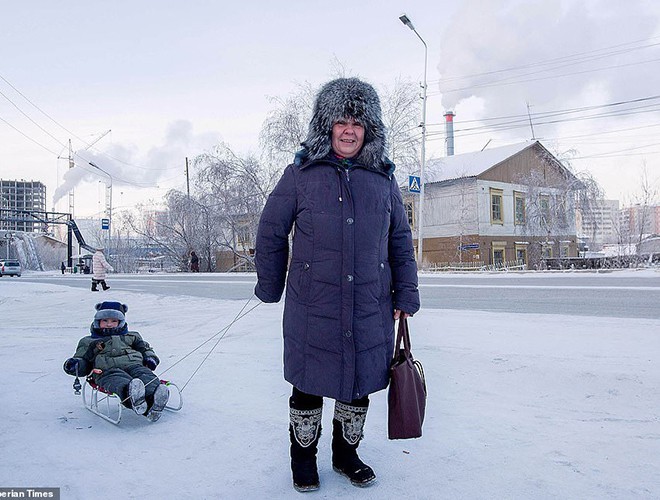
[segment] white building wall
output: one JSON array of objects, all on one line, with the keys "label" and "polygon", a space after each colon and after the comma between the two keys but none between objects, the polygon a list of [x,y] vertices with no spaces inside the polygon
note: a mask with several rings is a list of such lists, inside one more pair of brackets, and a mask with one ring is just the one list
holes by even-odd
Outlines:
[{"label": "white building wall", "polygon": [[[534,224],[515,225],[515,192],[528,194],[529,186],[485,180],[478,180],[477,185],[479,234],[492,237],[521,235],[522,236],[546,236],[546,232]],[[502,191],[503,200],[502,205],[502,213],[503,223],[491,223],[491,188]],[[558,189],[548,188],[535,188],[536,194],[549,195],[551,203],[555,203],[557,196],[561,194]],[[575,220],[573,210],[569,210],[566,216],[569,227],[568,232],[573,234],[575,226]],[[529,200],[527,195],[525,201],[526,218],[530,216]]]},{"label": "white building wall", "polygon": [[463,181],[458,181],[454,184],[441,186],[430,184],[425,186],[424,219],[424,226],[423,230],[424,238],[452,237],[464,234],[476,234],[478,230],[476,184],[474,179],[467,179]]}]

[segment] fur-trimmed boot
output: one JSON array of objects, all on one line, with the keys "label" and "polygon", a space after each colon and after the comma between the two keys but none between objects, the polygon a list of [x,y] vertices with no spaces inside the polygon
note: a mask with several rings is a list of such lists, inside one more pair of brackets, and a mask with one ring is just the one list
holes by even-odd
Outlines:
[{"label": "fur-trimmed boot", "polygon": [[348,404],[336,401],[333,422],[332,457],[333,470],[349,478],[352,484],[359,487],[367,487],[374,483],[376,479],[374,472],[370,467],[362,462],[358,456],[357,449],[364,433],[364,426],[369,403],[367,398]]},{"label": "fur-trimmed boot", "polygon": [[300,492],[305,492],[318,490],[320,485],[316,459],[319,438],[321,433],[322,399],[321,406],[314,408],[298,403],[291,397],[289,401],[290,405],[290,422],[289,429],[291,445],[290,449],[291,457],[291,466],[293,478],[293,487]]}]

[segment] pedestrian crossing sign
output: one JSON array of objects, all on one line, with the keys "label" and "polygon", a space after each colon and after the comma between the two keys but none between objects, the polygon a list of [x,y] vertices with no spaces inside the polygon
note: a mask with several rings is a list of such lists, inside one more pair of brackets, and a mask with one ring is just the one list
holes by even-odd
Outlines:
[{"label": "pedestrian crossing sign", "polygon": [[420,184],[421,184],[419,176],[414,176],[410,175],[409,177],[409,181],[408,188],[409,192],[418,193],[420,192]]}]

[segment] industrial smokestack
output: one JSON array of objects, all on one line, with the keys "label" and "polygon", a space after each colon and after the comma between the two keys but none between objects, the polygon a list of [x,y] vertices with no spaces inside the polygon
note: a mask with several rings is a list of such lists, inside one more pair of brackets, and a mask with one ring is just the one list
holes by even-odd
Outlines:
[{"label": "industrial smokestack", "polygon": [[444,115],[446,122],[446,156],[454,156],[454,136],[453,119],[455,115],[452,111],[447,111]]}]

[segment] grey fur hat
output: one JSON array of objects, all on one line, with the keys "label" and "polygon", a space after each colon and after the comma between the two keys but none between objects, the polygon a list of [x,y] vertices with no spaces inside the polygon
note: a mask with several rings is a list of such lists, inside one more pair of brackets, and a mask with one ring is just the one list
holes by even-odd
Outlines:
[{"label": "grey fur hat", "polygon": [[326,83],[320,90],[316,98],[307,136],[302,145],[307,151],[307,159],[316,160],[324,157],[331,152],[331,135],[333,125],[342,118],[352,118],[362,123],[365,129],[365,137],[363,145],[355,160],[368,168],[377,169],[382,168],[380,164],[385,160],[386,145],[385,134],[385,128],[382,121],[380,101],[377,93],[371,85],[356,78],[339,78]]}]

